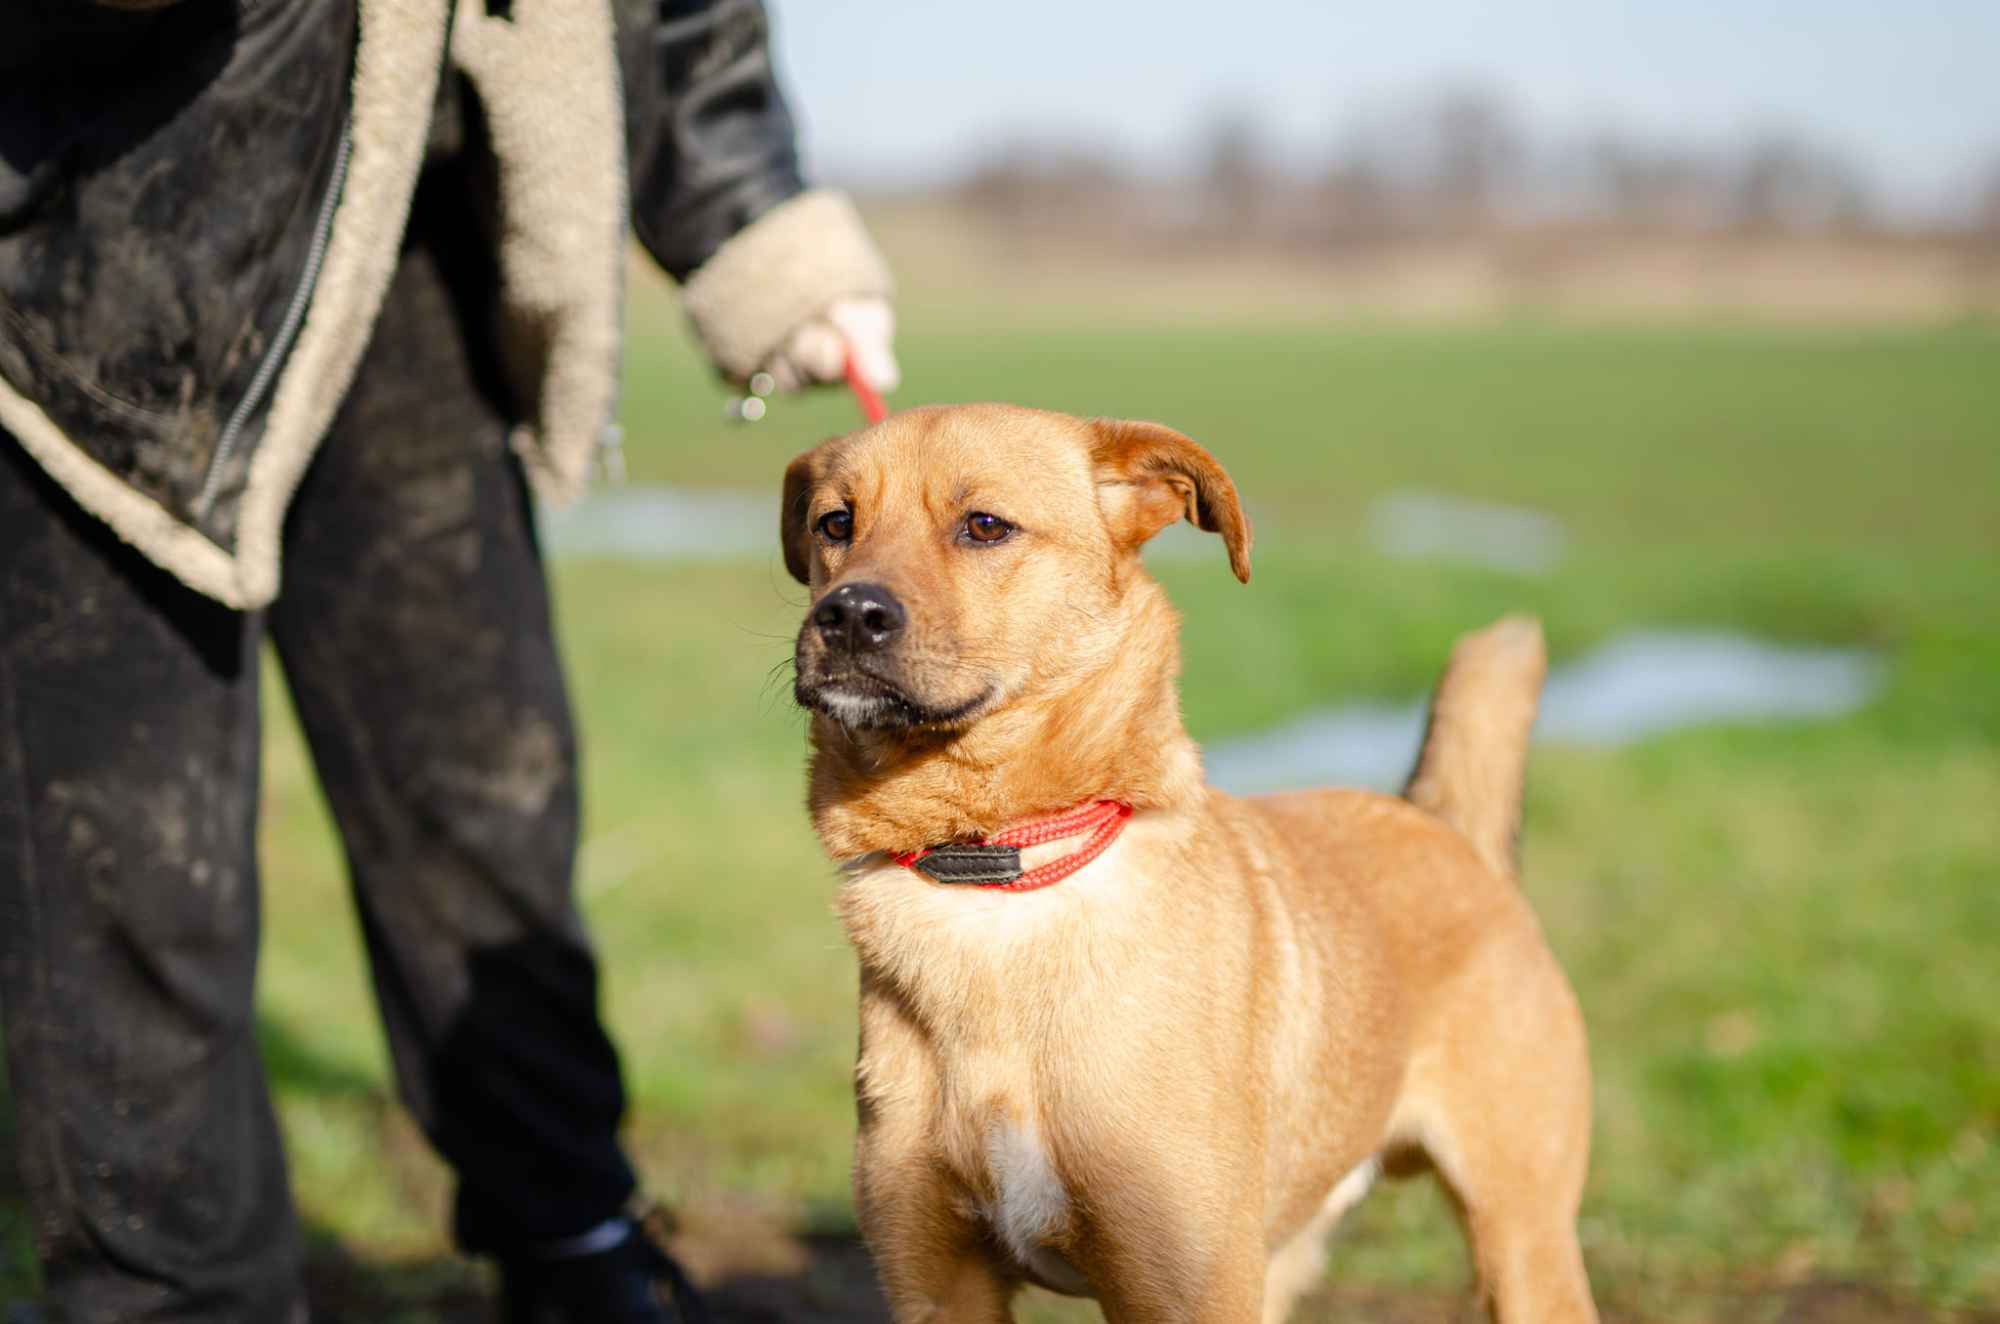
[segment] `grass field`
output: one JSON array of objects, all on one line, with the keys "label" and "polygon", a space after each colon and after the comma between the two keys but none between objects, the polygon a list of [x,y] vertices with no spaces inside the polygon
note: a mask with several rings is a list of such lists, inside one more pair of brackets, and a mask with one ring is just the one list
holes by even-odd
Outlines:
[{"label": "grass field", "polygon": [[[1631,625],[1716,625],[1783,640],[1866,644],[1886,654],[1890,680],[1877,703],[1836,723],[1705,728],[1615,752],[1548,749],[1534,759],[1526,834],[1526,885],[1579,992],[1593,1034],[1599,1124],[1582,1232],[1600,1298],[1622,1319],[1759,1319],[1788,1285],[1861,1282],[1908,1317],[2000,1305],[2000,397],[2000,330],[1566,327],[983,328],[939,311],[905,328],[906,402],[991,398],[1172,421],[1212,448],[1236,476],[1260,528],[1253,584],[1236,586],[1221,557],[1161,567],[1186,620],[1185,709],[1198,739],[1253,729],[1333,699],[1412,696],[1430,683],[1453,636],[1508,609],[1540,612],[1559,658]],[[783,1241],[735,1235],[739,1225],[837,1233],[846,1227],[854,966],[828,909],[833,882],[800,810],[803,733],[780,668],[804,600],[772,550],[746,563],[681,567],[575,561],[557,568],[562,625],[586,739],[588,820],[580,883],[607,965],[607,1002],[635,1098],[631,1141],[659,1192],[690,1207],[696,1263],[739,1263],[754,1240],[773,1274],[796,1268]],[[474,1280],[442,1251],[443,1176],[394,1107],[334,844],[283,702],[272,702],[265,813],[264,1032],[321,1273],[369,1304],[344,1318],[450,1319]],[[770,488],[793,452],[851,423],[845,400],[778,406],[763,424],[729,431],[664,302],[640,299],[627,404],[631,470],[643,479]],[[1360,535],[1369,501],[1400,486],[1531,506],[1559,516],[1573,539],[1562,566],[1544,578],[1379,557]],[[1379,1190],[1345,1231],[1332,1270],[1387,1318],[1462,1284],[1465,1263],[1443,1202],[1416,1186]],[[15,1265],[0,1298],[27,1282],[18,1206],[0,1208]]]}]

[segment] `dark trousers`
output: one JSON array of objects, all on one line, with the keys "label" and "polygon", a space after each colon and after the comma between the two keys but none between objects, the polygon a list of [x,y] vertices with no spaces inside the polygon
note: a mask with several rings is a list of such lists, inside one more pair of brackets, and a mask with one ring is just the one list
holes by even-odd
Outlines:
[{"label": "dark trousers", "polygon": [[81,511],[0,431],[0,992],[22,1177],[49,1300],[59,1321],[289,1320],[299,1311],[298,1237],[251,1010],[258,926],[259,644],[272,637],[342,838],[402,1097],[458,1175],[457,1233],[463,1247],[485,1252],[574,1234],[617,1212],[634,1186],[614,1133],[624,1105],[616,1057],[596,1015],[596,969],[570,893],[577,824],[576,745],[522,473],[511,455],[485,326],[491,276],[456,180],[435,172],[425,180],[395,286],[357,383],[289,514],[282,598],[262,616],[227,611],[158,572]]}]

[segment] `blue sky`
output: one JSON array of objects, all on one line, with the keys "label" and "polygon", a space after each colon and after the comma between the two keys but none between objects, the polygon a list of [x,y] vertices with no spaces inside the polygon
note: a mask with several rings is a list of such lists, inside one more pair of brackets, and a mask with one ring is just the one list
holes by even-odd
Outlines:
[{"label": "blue sky", "polygon": [[825,177],[923,183],[962,164],[970,147],[1019,134],[1107,143],[1146,163],[1164,164],[1217,105],[1251,107],[1294,159],[1326,150],[1344,119],[1450,83],[1476,83],[1504,93],[1532,128],[1552,135],[1605,124],[1654,138],[1718,144],[1769,127],[1801,128],[1854,155],[1901,212],[1947,207],[1981,163],[2000,163],[2000,0],[1550,0],[1502,5],[1466,0],[1391,0],[1363,5],[1285,0],[1098,0],[1024,0],[987,4],[953,0],[772,0],[781,60],[804,123],[809,158]]}]

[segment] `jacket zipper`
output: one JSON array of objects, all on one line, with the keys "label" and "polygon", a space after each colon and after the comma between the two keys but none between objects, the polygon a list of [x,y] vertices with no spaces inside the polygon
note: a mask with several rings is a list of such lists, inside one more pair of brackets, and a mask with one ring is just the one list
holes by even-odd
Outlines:
[{"label": "jacket zipper", "polygon": [[351,118],[343,124],[332,172],[318,215],[301,276],[274,339],[245,392],[223,428],[202,487],[192,510],[197,520],[206,519],[217,496],[223,470],[238,445],[249,420],[272,385],[295,340],[313,296],[323,263],[337,206],[344,187],[352,147]]}]

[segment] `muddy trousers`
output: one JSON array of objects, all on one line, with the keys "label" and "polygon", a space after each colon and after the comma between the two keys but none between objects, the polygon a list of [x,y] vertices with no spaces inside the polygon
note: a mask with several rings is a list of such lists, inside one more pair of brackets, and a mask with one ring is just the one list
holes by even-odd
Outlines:
[{"label": "muddy trousers", "polygon": [[[342,839],[401,1096],[458,1176],[456,1231],[464,1248],[488,1252],[572,1235],[619,1211],[634,1187],[614,1134],[624,1105],[617,1060],[596,1013],[596,971],[569,888],[577,828],[576,748],[531,515],[479,333],[491,273],[463,270],[464,227],[427,221],[425,195],[365,368],[288,517],[282,598],[265,614],[229,612],[159,573],[82,512],[0,431],[0,987],[21,1185],[54,1321],[282,1321],[300,1317],[299,1243],[259,1039],[283,1088],[326,1088],[310,1065],[310,1025],[257,1019],[252,1004],[258,934],[259,650],[271,637]],[[282,859],[266,882],[274,895],[287,886]]]}]

